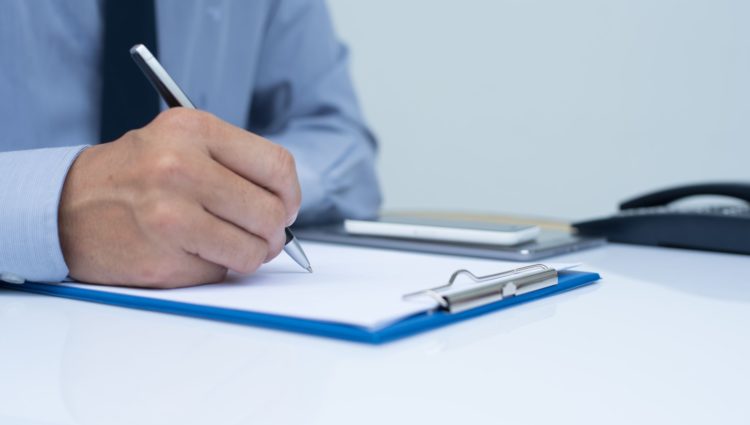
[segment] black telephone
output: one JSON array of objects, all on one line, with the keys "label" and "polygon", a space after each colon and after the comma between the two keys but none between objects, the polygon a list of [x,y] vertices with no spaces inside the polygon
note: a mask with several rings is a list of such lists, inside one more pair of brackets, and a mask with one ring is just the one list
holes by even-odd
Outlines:
[{"label": "black telephone", "polygon": [[[578,234],[585,236],[605,236],[609,241],[617,242],[716,251],[745,254],[750,254],[750,184],[730,183],[712,183],[677,187],[655,192],[623,202],[620,206],[620,212],[612,217],[581,222],[573,224]],[[670,206],[672,202],[696,195],[719,195],[732,197],[744,201],[747,205],[701,207],[689,209]]]}]

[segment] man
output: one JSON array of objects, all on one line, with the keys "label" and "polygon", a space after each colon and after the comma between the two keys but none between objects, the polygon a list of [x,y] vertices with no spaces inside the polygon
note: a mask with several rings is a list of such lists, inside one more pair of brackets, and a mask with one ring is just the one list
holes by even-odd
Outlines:
[{"label": "man", "polygon": [[[174,287],[222,280],[229,269],[249,274],[282,251],[285,226],[375,215],[380,201],[374,170],[375,141],[365,127],[348,76],[346,50],[337,42],[323,0],[186,1],[182,0],[154,0],[108,1],[84,0],[67,2],[7,0],[0,5],[0,226],[0,276],[5,280],[61,281],[67,277],[94,283],[159,287]],[[202,112],[178,108],[159,113],[155,96],[149,107],[137,103],[155,95],[130,59],[126,48],[138,41],[157,51],[162,63]]]}]

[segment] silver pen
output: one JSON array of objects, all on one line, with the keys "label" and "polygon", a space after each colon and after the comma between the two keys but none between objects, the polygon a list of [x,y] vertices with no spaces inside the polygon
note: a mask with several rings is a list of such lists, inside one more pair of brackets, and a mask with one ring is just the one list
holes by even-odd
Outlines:
[{"label": "silver pen", "polygon": [[[169,75],[159,62],[145,46],[141,44],[137,44],[130,49],[131,56],[145,76],[164,100],[169,107],[183,107],[192,109],[196,109],[194,105]],[[308,260],[300,244],[288,227],[284,229],[286,238],[284,249],[287,254],[297,263],[312,274],[312,269]]]}]

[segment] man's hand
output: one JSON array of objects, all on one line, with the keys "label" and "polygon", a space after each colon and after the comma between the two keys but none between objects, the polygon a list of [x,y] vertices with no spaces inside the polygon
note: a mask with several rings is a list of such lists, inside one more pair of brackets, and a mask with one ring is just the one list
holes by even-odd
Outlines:
[{"label": "man's hand", "polygon": [[128,132],[118,140],[86,149],[74,163],[66,178],[59,207],[59,231],[63,253],[72,277],[81,281],[106,284],[160,287],[175,287],[223,280],[228,269],[249,274],[281,252],[285,241],[284,227],[293,222],[299,209],[301,196],[293,158],[285,149],[258,136],[224,122],[205,112],[176,108],[165,111],[144,128]]}]

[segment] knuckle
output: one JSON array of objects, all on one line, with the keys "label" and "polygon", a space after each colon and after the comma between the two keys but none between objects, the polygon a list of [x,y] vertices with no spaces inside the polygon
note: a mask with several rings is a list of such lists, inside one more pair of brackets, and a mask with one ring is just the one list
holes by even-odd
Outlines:
[{"label": "knuckle", "polygon": [[137,141],[142,141],[144,138],[144,129],[134,129],[126,132],[120,137],[120,140]]},{"label": "knuckle", "polygon": [[164,126],[170,131],[177,134],[203,135],[207,134],[213,124],[215,117],[208,112],[185,108],[179,107],[167,109],[159,115],[160,124]]},{"label": "knuckle", "polygon": [[192,111],[186,108],[175,107],[177,108],[169,108],[163,111],[159,114],[157,118],[161,124],[170,127],[182,127],[191,121],[190,117]]},{"label": "knuckle", "polygon": [[191,114],[190,118],[185,128],[191,133],[204,137],[209,137],[215,124],[216,118],[211,114],[204,111],[190,110]]},{"label": "knuckle", "polygon": [[167,149],[155,155],[152,159],[153,163],[149,168],[151,175],[158,185],[170,185],[185,180],[189,175],[189,168],[188,163],[177,151],[170,149]]},{"label": "knuckle", "polygon": [[167,201],[157,201],[152,203],[147,209],[146,217],[147,225],[150,231],[156,232],[163,236],[171,236],[177,234],[183,230],[183,220],[179,208],[171,202]]},{"label": "knuckle", "polygon": [[169,108],[160,113],[157,117],[156,122],[159,126],[163,126],[169,130],[179,129],[184,127],[185,123],[189,122],[188,110],[184,108]]},{"label": "knuckle", "polygon": [[281,195],[287,210],[285,213],[291,216],[299,207],[301,203],[301,193],[299,189],[299,183],[297,177],[296,166],[296,162],[292,154],[285,148],[277,145],[275,165],[276,180],[280,182],[281,188]]},{"label": "knuckle", "polygon": [[288,213],[289,217],[296,217],[299,210],[301,206],[301,202],[302,198],[301,195],[301,191],[298,184],[296,185],[291,198],[290,203],[291,203]]},{"label": "knuckle", "polygon": [[273,145],[272,161],[271,163],[275,165],[273,171],[276,177],[283,179],[286,184],[296,176],[296,164],[293,155],[285,148],[279,145]]}]

